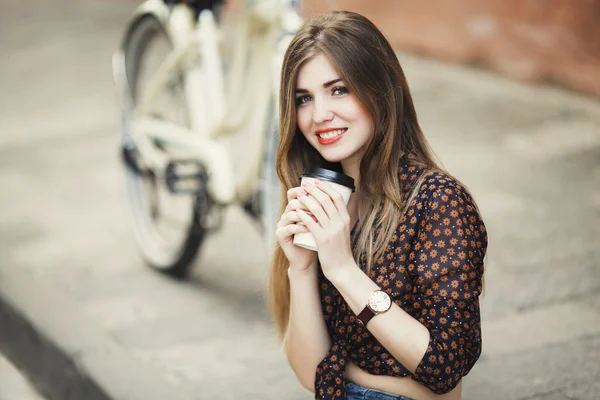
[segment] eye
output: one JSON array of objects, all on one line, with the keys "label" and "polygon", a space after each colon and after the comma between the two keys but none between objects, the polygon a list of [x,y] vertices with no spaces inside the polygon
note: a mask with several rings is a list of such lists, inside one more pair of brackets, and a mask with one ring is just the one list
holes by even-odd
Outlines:
[{"label": "eye", "polygon": [[296,106],[298,106],[304,104],[308,102],[312,99],[310,95],[302,95],[304,96],[297,97],[296,100]]},{"label": "eye", "polygon": [[346,87],[342,86],[337,86],[339,87],[334,87],[332,90],[332,94],[335,95],[343,95],[348,93],[348,91]]}]

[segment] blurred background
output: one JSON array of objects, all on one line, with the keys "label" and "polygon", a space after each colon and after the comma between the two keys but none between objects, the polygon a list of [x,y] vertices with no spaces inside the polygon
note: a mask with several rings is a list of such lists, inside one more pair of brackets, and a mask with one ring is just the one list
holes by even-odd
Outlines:
[{"label": "blurred background", "polygon": [[[184,399],[311,399],[296,381],[279,346],[264,303],[268,260],[259,236],[245,212],[234,206],[226,211],[223,229],[206,240],[188,281],[175,281],[146,268],[134,244],[119,152],[119,114],[111,73],[111,57],[138,2],[130,0],[0,0],[0,323],[0,364],[0,400],[38,399],[37,389],[48,399]],[[600,0],[327,1],[303,0],[301,11],[307,17],[336,7],[361,12],[378,24],[394,45],[409,82],[423,129],[444,166],[467,185],[478,202],[489,233],[486,286],[482,303],[484,352],[464,383],[463,399],[592,400],[600,396]]]},{"label": "blurred background", "polygon": [[600,71],[600,3],[596,0],[460,0],[454,1],[434,0],[417,2],[386,0],[371,2],[359,0],[304,0],[303,5],[306,15],[324,12],[331,6],[353,10],[367,16],[386,33],[389,40],[398,48],[461,64],[480,65],[510,77],[539,82],[553,82],[584,93],[600,95],[600,85],[598,78]]}]

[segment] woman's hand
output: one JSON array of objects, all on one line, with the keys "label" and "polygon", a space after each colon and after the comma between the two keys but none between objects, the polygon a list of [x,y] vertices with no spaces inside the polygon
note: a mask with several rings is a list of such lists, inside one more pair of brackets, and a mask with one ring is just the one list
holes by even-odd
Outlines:
[{"label": "woman's hand", "polygon": [[318,251],[318,255],[324,275],[329,278],[334,274],[340,272],[345,268],[356,266],[352,253],[350,240],[351,220],[345,201],[339,192],[326,182],[316,180],[315,185],[307,182],[302,185],[308,195],[299,194],[298,199],[312,214],[314,218],[301,209],[297,213],[300,219],[314,236]]},{"label": "woman's hand", "polygon": [[296,210],[306,207],[297,199],[299,194],[308,193],[300,187],[288,189],[287,196],[288,204],[277,225],[276,238],[286,257],[290,263],[290,268],[297,270],[303,270],[307,269],[317,261],[317,254],[313,251],[299,247],[293,244],[293,238],[296,233],[304,233],[309,232],[308,228],[304,225],[295,222],[302,222]]}]

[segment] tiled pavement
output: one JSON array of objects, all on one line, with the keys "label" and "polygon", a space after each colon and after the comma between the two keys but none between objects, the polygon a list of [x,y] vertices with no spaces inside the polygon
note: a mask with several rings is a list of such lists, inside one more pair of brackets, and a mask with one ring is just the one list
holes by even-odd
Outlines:
[{"label": "tiled pavement", "polygon": [[[224,231],[207,240],[189,282],[172,282],[144,267],[135,249],[129,224],[117,151],[117,121],[110,76],[110,57],[133,2],[59,1],[66,7],[25,7],[14,1],[0,6],[0,34],[11,33],[12,42],[0,41],[0,50],[9,54],[0,65],[0,131],[0,305],[0,348],[14,356],[43,357],[44,363],[30,369],[35,380],[55,382],[66,399],[92,399],[69,386],[85,383],[85,388],[106,393],[93,398],[166,398],[229,399],[307,399],[311,398],[297,383],[279,349],[264,306],[267,258],[249,221],[238,208],[227,212]],[[484,351],[481,359],[465,381],[463,399],[591,400],[600,398],[600,123],[600,102],[558,89],[513,82],[488,73],[400,54],[424,131],[445,167],[469,187],[479,204],[490,235],[483,306]],[[16,318],[14,312],[31,320],[37,330],[24,335],[1,324]],[[59,353],[68,378],[60,371],[47,371]],[[39,353],[47,338],[54,349]],[[25,28],[18,18],[30,18]],[[31,366],[31,360],[14,360]],[[31,345],[39,351],[26,352]]]},{"label": "tiled pavement", "polygon": [[35,389],[25,376],[0,353],[0,400],[45,400]]}]

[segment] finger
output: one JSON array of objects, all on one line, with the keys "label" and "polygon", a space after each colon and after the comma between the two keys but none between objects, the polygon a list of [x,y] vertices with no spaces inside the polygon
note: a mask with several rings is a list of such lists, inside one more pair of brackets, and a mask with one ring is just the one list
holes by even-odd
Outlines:
[{"label": "finger", "polygon": [[328,195],[332,201],[339,214],[345,219],[350,220],[350,217],[347,209],[347,205],[341,193],[328,183],[323,181],[315,180],[315,186]]},{"label": "finger", "polygon": [[302,233],[306,233],[310,230],[304,225],[293,224],[289,225],[277,229],[275,234],[277,239],[281,242],[286,242],[291,240],[295,234]]},{"label": "finger", "polygon": [[295,210],[299,208],[306,208],[303,203],[301,203],[298,199],[294,199],[290,201],[286,207],[286,210],[283,212],[287,212]]},{"label": "finger", "polygon": [[318,201],[330,219],[333,219],[338,213],[337,209],[329,195],[318,187],[313,184],[309,182],[304,182],[303,186],[306,191]]},{"label": "finger", "polygon": [[289,211],[291,212],[284,213],[281,218],[277,225],[278,229],[280,227],[288,226],[287,225],[296,223],[301,221],[296,211]]},{"label": "finger", "polygon": [[315,198],[310,195],[306,195],[300,194],[298,200],[305,206],[301,209],[307,209],[316,219],[323,227],[327,226],[329,220],[328,216],[319,202]]},{"label": "finger", "polygon": [[287,192],[287,199],[289,203],[292,200],[297,198],[298,194],[304,191],[305,190],[301,187],[293,187],[295,188],[290,188]]},{"label": "finger", "polygon": [[317,222],[303,210],[300,208],[297,212],[301,220],[306,226],[310,232],[314,233],[318,233],[322,229],[318,222]]}]

